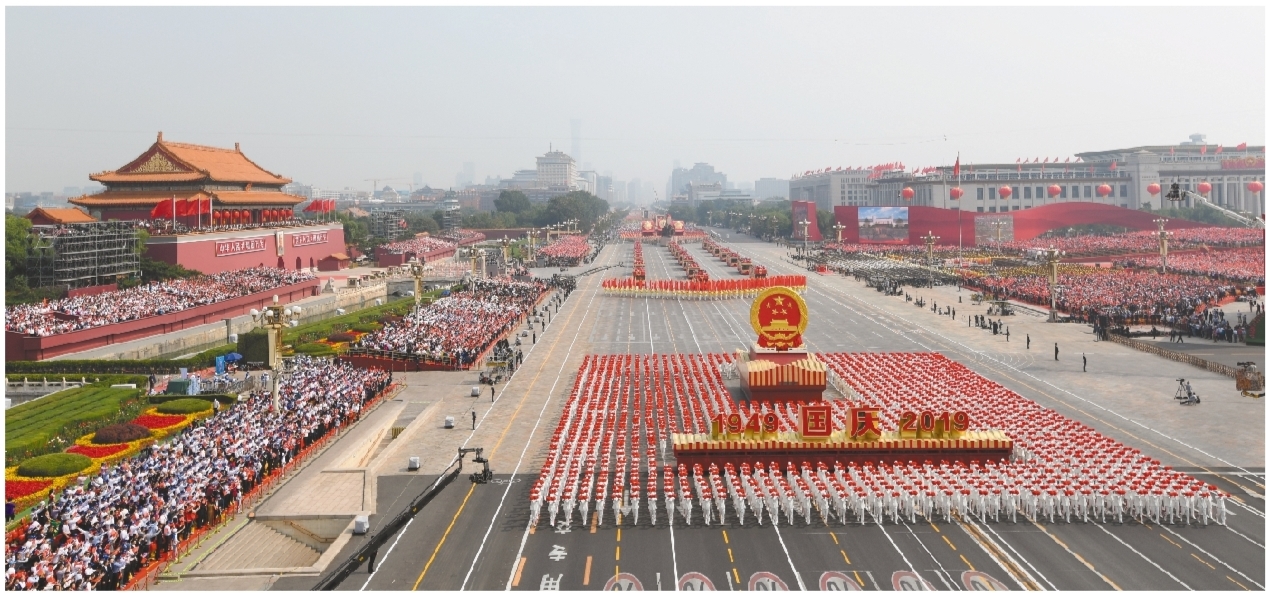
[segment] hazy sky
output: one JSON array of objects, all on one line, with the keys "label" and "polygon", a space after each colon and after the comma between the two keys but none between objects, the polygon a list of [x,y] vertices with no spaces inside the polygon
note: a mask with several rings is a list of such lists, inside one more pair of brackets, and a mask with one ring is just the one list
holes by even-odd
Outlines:
[{"label": "hazy sky", "polygon": [[476,181],[530,167],[551,145],[571,151],[571,119],[583,120],[582,159],[622,180],[641,178],[662,191],[673,162],[708,161],[735,181],[789,176],[804,169],[898,161],[914,166],[951,163],[960,151],[964,164],[1071,155],[1075,152],[1179,141],[1198,131],[1215,144],[1263,143],[1266,126],[1266,8],[1147,8],[809,8],[805,9],[347,8],[6,8],[6,191],[54,191],[88,184],[88,173],[120,167],[148,147],[160,129],[169,140],[231,147],[236,140],[248,156],[269,170],[318,186],[370,188],[369,178],[408,178],[387,183],[406,186],[416,171],[432,186],[449,187],[465,161],[475,163]]}]

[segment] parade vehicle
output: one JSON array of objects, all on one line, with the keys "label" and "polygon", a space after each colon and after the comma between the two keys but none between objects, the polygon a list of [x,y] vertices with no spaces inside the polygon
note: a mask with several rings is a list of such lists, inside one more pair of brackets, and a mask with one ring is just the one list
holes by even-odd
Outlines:
[{"label": "parade vehicle", "polygon": [[750,258],[741,258],[738,265],[738,270],[741,275],[750,275],[752,272],[752,263]]},{"label": "parade vehicle", "polygon": [[732,251],[725,254],[725,260],[727,264],[731,267],[737,267],[739,263],[740,258],[738,254]]},{"label": "parade vehicle", "polygon": [[766,278],[768,274],[766,266],[758,266],[753,267],[753,278]]},{"label": "parade vehicle", "polygon": [[1174,397],[1178,400],[1181,405],[1196,404],[1200,403],[1200,399],[1189,382],[1182,377],[1176,380],[1179,384]]},{"label": "parade vehicle", "polygon": [[687,276],[688,280],[698,280],[702,277],[706,277],[707,275],[705,271],[696,266],[693,266],[687,269]]},{"label": "parade vehicle", "polygon": [[639,266],[634,268],[633,275],[633,279],[640,281],[646,281],[646,276],[645,267]]}]

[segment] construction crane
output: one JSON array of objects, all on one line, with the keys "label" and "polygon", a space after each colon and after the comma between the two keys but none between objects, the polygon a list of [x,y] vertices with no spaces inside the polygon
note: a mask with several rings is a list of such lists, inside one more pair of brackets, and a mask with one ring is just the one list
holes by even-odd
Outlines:
[{"label": "construction crane", "polygon": [[1252,218],[1246,217],[1238,213],[1215,204],[1205,197],[1197,193],[1182,189],[1179,184],[1174,183],[1165,197],[1172,202],[1177,202],[1184,198],[1189,198],[1200,201],[1239,223],[1244,225],[1249,228],[1266,228],[1266,221],[1259,218]]}]

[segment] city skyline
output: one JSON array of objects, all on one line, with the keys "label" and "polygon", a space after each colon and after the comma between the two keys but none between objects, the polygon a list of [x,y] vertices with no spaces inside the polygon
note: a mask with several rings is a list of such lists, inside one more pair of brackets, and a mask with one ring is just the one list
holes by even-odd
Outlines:
[{"label": "city skyline", "polygon": [[[1259,8],[1205,9],[352,9],[71,9],[11,8],[8,17],[6,193],[89,186],[88,173],[120,167],[161,130],[173,141],[228,147],[240,141],[243,151],[292,179],[326,187],[372,189],[372,179],[420,179],[441,188],[475,162],[473,180],[511,176],[550,149],[570,151],[583,146],[582,164],[663,191],[676,161],[710,163],[736,183],[791,176],[809,169],[900,161],[912,167],[990,162],[1177,141],[1199,131],[1214,145],[1263,144],[1265,79]],[[1166,42],[1156,30],[1219,30],[1218,57]],[[639,80],[648,84],[579,83],[531,85],[531,71],[577,72],[584,81]],[[751,41],[717,48],[696,27],[706,21],[717,33]],[[417,39],[384,34],[404,22],[427,23],[428,35]],[[182,82],[192,69],[227,84],[200,85],[194,94]],[[118,64],[146,64],[147,76],[121,76]],[[311,42],[311,38],[363,39],[361,47]],[[211,57],[186,40],[200,37],[217,42]],[[68,80],[86,92],[32,92],[66,87]],[[650,38],[614,34],[621,31],[650,31]],[[850,34],[822,40],[834,26]],[[1050,36],[1036,34],[1031,25],[1039,19]],[[934,51],[917,40],[943,41]],[[467,39],[472,27],[486,33]]]}]

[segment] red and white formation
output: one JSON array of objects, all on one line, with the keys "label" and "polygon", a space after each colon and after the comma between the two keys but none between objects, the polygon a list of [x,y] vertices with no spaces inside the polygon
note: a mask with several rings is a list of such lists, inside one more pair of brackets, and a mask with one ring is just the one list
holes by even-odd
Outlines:
[{"label": "red and white formation", "polygon": [[[717,367],[733,362],[729,354],[591,355],[585,358],[551,441],[548,457],[530,494],[533,524],[548,507],[551,524],[570,523],[576,510],[587,525],[591,498],[596,500],[600,523],[610,500],[623,524],[637,524],[643,490],[655,524],[659,500],[664,500],[670,525],[678,515],[689,525],[698,501],[705,523],[749,520],[809,524],[949,518],[955,513],[982,521],[1015,521],[1022,514],[1036,521],[1122,521],[1128,516],[1140,521],[1225,523],[1226,495],[1212,486],[1165,466],[1075,421],[1069,420],[936,353],[834,354],[820,355],[857,395],[857,401],[830,400],[839,427],[850,405],[876,406],[883,410],[883,430],[894,431],[901,410],[965,410],[979,427],[1003,429],[1015,443],[1016,457],[1011,462],[953,463],[931,460],[901,464],[785,462],[674,467],[664,458],[671,433],[708,433],[710,417],[740,411],[729,397]],[[798,421],[798,402],[760,405],[761,412],[774,411],[785,429],[794,431]]]}]

